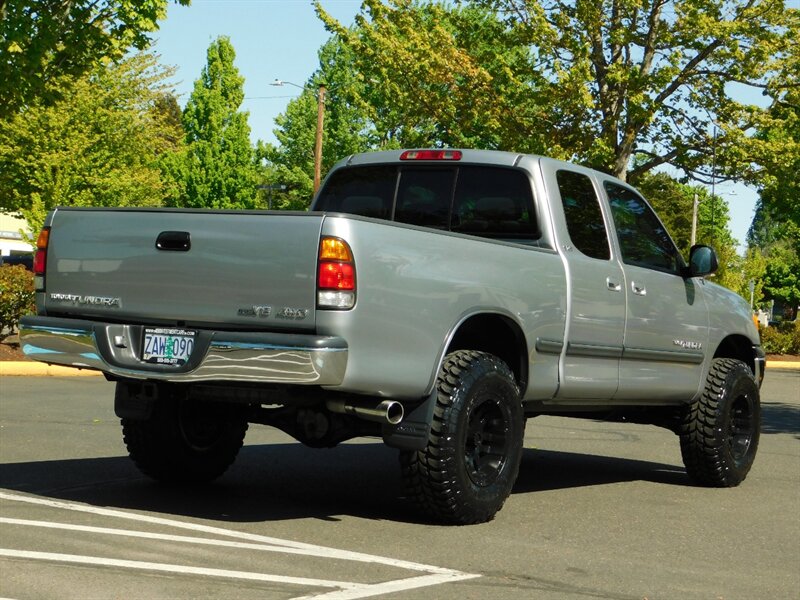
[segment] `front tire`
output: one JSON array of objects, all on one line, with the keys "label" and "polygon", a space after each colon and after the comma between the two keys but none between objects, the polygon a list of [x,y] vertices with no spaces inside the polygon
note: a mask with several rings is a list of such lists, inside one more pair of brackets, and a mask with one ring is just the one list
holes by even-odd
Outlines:
[{"label": "front tire", "polygon": [[123,438],[132,460],[142,472],[152,478],[163,482],[194,483],[211,481],[223,474],[235,459],[242,445],[248,426],[242,407],[223,403],[195,401],[181,393],[165,393],[155,401],[151,415],[145,420],[122,418]]},{"label": "front tire", "polygon": [[426,448],[420,451],[401,452],[400,458],[404,480],[409,494],[423,510],[438,520],[456,524],[470,524],[490,521],[504,504],[517,477],[522,453],[525,420],[521,405],[519,389],[508,366],[495,356],[483,352],[461,350],[447,355],[437,380],[437,397],[433,421]]},{"label": "front tire", "polygon": [[700,398],[686,409],[681,425],[680,438],[682,456],[688,475],[698,484],[713,487],[733,487],[739,485],[746,477],[754,461],[760,437],[761,413],[759,390],[750,370],[743,362],[734,359],[718,358],[713,360],[707,378],[705,388]]}]

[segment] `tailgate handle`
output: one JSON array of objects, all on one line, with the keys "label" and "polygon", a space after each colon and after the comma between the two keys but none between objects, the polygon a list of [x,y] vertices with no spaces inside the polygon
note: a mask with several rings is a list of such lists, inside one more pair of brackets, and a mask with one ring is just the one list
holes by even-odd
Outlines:
[{"label": "tailgate handle", "polygon": [[158,250],[171,251],[189,251],[191,247],[190,232],[172,231],[164,231],[159,234],[156,241],[156,247]]}]

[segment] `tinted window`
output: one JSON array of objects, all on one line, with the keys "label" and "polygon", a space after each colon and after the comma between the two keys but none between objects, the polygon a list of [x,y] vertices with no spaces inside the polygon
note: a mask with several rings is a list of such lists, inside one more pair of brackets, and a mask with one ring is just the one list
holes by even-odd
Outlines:
[{"label": "tinted window", "polygon": [[333,174],[327,181],[314,207],[315,210],[340,212],[394,220],[400,222],[448,230],[499,239],[538,239],[538,230],[529,180],[523,172],[514,169],[463,165],[442,167],[407,165],[344,168]]},{"label": "tinted window", "polygon": [[316,204],[316,210],[339,212],[377,218],[387,219],[391,218],[391,212],[396,183],[396,168],[389,166],[374,166],[340,170],[328,180]]},{"label": "tinted window", "polygon": [[452,215],[452,231],[503,239],[530,238],[538,237],[538,230],[534,214],[529,181],[522,172],[513,170],[487,167],[464,167],[459,170]]},{"label": "tinted window", "polygon": [[394,220],[405,223],[444,229],[448,228],[449,216],[455,169],[414,169],[406,168],[401,170],[395,212]]},{"label": "tinted window", "polygon": [[599,201],[589,177],[576,172],[562,170],[557,172],[556,176],[564,210],[569,235],[572,242],[577,249],[589,257],[606,260],[610,259],[610,252],[607,231],[604,223]]},{"label": "tinted window", "polygon": [[641,197],[631,190],[607,181],[604,185],[607,192],[624,263],[675,273],[682,263],[678,252],[667,232],[653,211]]}]

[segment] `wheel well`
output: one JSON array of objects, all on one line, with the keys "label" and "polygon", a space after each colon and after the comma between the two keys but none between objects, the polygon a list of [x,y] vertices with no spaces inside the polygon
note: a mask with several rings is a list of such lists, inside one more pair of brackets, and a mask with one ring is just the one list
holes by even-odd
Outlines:
[{"label": "wheel well", "polygon": [[713,358],[728,358],[737,359],[747,364],[753,374],[756,372],[755,365],[755,361],[752,342],[744,336],[738,335],[731,335],[722,340],[715,353]]},{"label": "wheel well", "polygon": [[518,325],[509,318],[496,314],[483,314],[470,317],[459,327],[445,353],[449,353],[459,350],[474,350],[486,352],[495,355],[506,363],[512,371],[521,390],[526,388],[528,377],[527,348],[524,335]]}]

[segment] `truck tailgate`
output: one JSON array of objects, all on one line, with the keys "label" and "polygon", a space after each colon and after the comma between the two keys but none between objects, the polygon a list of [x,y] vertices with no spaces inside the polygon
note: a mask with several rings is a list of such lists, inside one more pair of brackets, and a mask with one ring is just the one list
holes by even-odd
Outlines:
[{"label": "truck tailgate", "polygon": [[323,218],[321,214],[160,210],[60,209],[54,215],[48,257],[44,302],[47,314],[146,323],[166,323],[246,329],[312,331],[315,325],[316,267],[320,231]]}]

